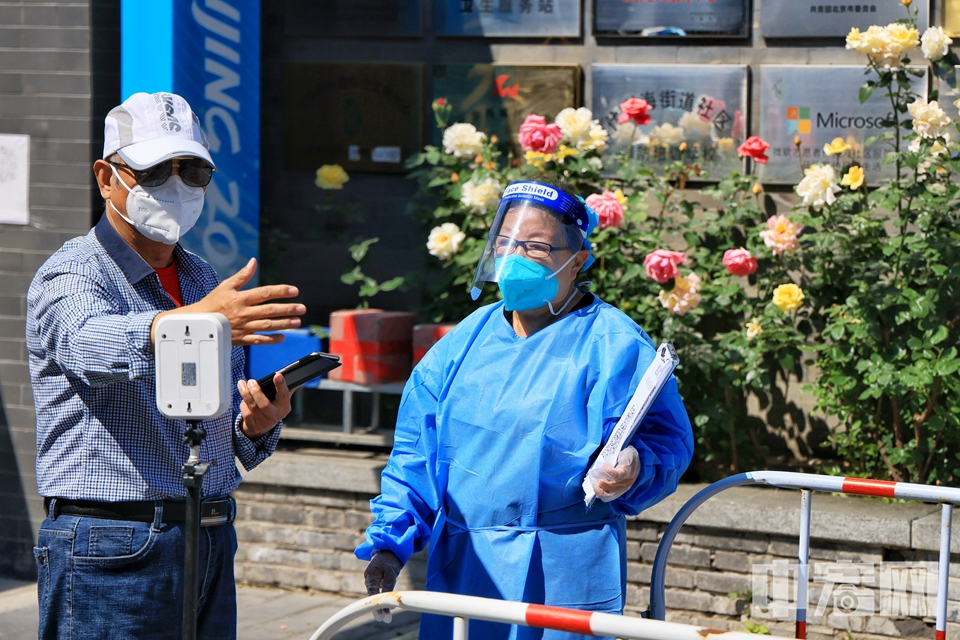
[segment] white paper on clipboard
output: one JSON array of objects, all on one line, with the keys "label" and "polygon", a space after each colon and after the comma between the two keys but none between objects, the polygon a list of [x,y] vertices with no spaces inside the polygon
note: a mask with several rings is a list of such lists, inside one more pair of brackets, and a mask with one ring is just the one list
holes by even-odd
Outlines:
[{"label": "white paper on clipboard", "polygon": [[[591,468],[598,468],[609,462],[615,464],[619,453],[628,445],[640,423],[647,414],[679,363],[679,359],[672,343],[666,342],[658,347],[656,356],[644,374],[633,396]],[[585,504],[588,509],[593,505],[596,495],[589,477],[585,477],[582,484],[585,494]]]}]

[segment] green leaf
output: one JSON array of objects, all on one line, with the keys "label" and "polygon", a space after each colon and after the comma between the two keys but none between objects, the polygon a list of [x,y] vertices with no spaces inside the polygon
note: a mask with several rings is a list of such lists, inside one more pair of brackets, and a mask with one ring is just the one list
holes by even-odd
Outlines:
[{"label": "green leaf", "polygon": [[930,344],[938,344],[943,341],[948,337],[949,333],[948,327],[944,325],[940,325],[937,330],[934,334],[930,339]]},{"label": "green leaf", "polygon": [[379,284],[379,291],[390,291],[394,290],[403,285],[405,281],[405,277],[396,277]]},{"label": "green leaf", "polygon": [[870,97],[876,88],[877,87],[876,82],[872,81],[867,81],[860,87],[859,92],[859,100],[861,104],[865,103]]},{"label": "green leaf", "polygon": [[366,255],[370,246],[379,241],[379,238],[370,238],[348,248],[352,258],[356,262],[361,262]]}]

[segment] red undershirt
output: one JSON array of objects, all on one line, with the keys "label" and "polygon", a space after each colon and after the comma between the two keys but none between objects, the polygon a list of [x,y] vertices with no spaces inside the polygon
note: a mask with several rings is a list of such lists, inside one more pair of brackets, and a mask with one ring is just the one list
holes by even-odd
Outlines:
[{"label": "red undershirt", "polygon": [[183,305],[181,289],[179,284],[178,271],[175,259],[167,268],[155,268],[164,290],[172,299],[178,308]]}]

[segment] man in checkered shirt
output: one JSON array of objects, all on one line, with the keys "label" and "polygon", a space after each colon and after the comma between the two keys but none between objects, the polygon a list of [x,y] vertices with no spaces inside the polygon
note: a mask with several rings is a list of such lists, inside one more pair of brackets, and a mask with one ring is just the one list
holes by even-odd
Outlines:
[{"label": "man in checkered shirt", "polygon": [[277,343],[283,338],[255,333],[299,326],[304,305],[275,301],[298,296],[297,288],[281,284],[240,291],[256,271],[254,259],[222,284],[210,264],[176,244],[198,219],[214,165],[196,115],[181,97],[167,93],[138,93],[113,110],[106,117],[104,153],[92,166],[106,206],[101,220],[87,235],[69,241],[38,270],[27,297],[27,345],[37,416],[37,481],[47,512],[34,551],[39,575],[40,638],[177,638],[181,636],[186,492],[180,479],[189,452],[182,440],[186,422],[164,418],[156,408],[152,331],[158,319],[168,314],[218,312],[227,317],[232,328],[232,377],[235,391],[231,412],[202,424],[207,433],[200,457],[212,464],[204,479],[198,584],[198,638],[236,637],[236,597],[233,564],[237,543],[232,521],[236,509],[230,494],[241,482],[234,458],[249,470],[270,456],[278,442],[281,420],[290,412],[290,393],[280,375],[275,376],[276,399],[271,403],[254,381],[243,381],[243,345]]}]

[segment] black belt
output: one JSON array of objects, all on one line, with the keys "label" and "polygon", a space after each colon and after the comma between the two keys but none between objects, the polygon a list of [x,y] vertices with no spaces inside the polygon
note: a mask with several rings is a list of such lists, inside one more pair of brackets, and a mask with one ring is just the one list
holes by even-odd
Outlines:
[{"label": "black belt", "polygon": [[[55,499],[53,513],[50,509],[52,498],[44,498],[44,509],[53,520],[60,515],[70,515],[105,519],[144,522],[154,522],[155,510],[158,502],[162,504],[162,521],[169,523],[183,523],[186,519],[186,502],[173,500],[126,502],[105,502],[81,500]],[[236,514],[236,503],[232,497],[203,500],[200,506],[200,523],[202,527],[217,526],[233,522]]]}]

